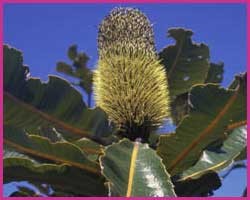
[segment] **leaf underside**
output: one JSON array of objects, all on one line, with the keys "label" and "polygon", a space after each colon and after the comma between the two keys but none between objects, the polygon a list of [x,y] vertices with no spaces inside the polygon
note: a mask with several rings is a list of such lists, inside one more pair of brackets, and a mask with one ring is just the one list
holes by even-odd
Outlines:
[{"label": "leaf underside", "polygon": [[206,150],[202,152],[202,155],[198,162],[193,166],[181,174],[181,179],[183,180],[191,178],[197,178],[211,170],[216,171],[218,171],[226,167],[232,163],[242,151],[246,148],[247,138],[247,133],[246,126],[245,126],[234,129],[232,132],[224,142],[221,148],[218,149],[217,152],[213,151]]},{"label": "leaf underside", "polygon": [[246,74],[239,78],[237,90],[228,90],[221,88],[217,85],[212,84],[202,85],[198,85],[192,88],[190,95],[191,108],[189,116],[186,117],[177,128],[175,133],[168,135],[164,135],[160,137],[157,152],[163,159],[164,164],[171,175],[179,174],[193,165],[194,165],[201,155],[203,149],[212,142],[224,137],[224,133],[226,130],[227,126],[233,123],[243,121],[246,119],[246,100],[245,89],[246,83]]}]

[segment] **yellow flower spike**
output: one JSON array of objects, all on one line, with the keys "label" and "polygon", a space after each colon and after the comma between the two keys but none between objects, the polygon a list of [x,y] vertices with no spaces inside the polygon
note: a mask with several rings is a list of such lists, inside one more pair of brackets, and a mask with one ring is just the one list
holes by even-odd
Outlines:
[{"label": "yellow flower spike", "polygon": [[153,40],[153,33],[152,28],[147,18],[139,10],[128,8],[119,8],[113,10],[109,16],[105,18],[100,26],[98,39],[99,55],[98,67],[94,74],[94,92],[97,106],[101,107],[108,115],[110,119],[118,128],[122,130],[123,135],[133,140],[139,137],[147,141],[150,132],[162,124],[165,118],[169,116],[169,98],[166,74],[165,70],[158,59]]}]

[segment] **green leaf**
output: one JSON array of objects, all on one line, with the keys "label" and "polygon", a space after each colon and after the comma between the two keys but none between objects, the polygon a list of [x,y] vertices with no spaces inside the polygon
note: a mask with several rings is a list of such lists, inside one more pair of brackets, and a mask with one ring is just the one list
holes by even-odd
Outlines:
[{"label": "green leaf", "polygon": [[5,150],[4,155],[4,184],[13,181],[29,181],[33,183],[42,183],[49,184],[57,189],[56,191],[61,190],[65,193],[72,194],[75,196],[93,196],[97,195],[102,196],[107,195],[107,190],[104,185],[105,178],[101,174],[99,164],[90,160],[84,152],[78,146],[68,142],[51,142],[46,138],[35,135],[28,135],[11,127],[4,127],[5,132],[4,137]]},{"label": "green leaf", "polygon": [[37,193],[37,192],[30,188],[25,186],[17,186],[18,190],[18,193],[19,191],[22,195],[22,193],[27,195],[28,196],[38,196],[36,197],[40,196],[41,196],[41,195]]},{"label": "green leaf", "polygon": [[103,151],[103,146],[93,141],[86,138],[82,138],[76,141],[72,142],[74,144],[84,151],[85,152],[89,154],[101,154]]},{"label": "green leaf", "polygon": [[194,84],[204,83],[205,79],[206,79],[209,68],[209,61],[208,63],[209,55],[209,50],[207,46],[203,43],[199,44],[193,43],[191,39],[193,32],[189,30],[187,30],[180,28],[174,28],[168,30],[168,37],[173,37],[176,41],[175,45],[172,45],[165,48],[159,53],[160,59],[162,59],[162,63],[165,67],[167,71],[169,87],[171,97],[188,92]]},{"label": "green leaf", "polygon": [[80,83],[79,85],[85,90],[87,94],[91,94],[92,92],[93,75],[93,72],[90,70],[86,68],[84,69],[77,69],[76,72],[77,75],[80,79]]},{"label": "green leaf", "polygon": [[188,114],[189,108],[187,99],[188,93],[193,85],[198,84],[203,84],[207,78],[208,73],[210,69],[209,56],[209,51],[208,46],[202,43],[200,44],[194,43],[191,38],[193,34],[192,31],[181,28],[174,28],[168,30],[168,37],[171,37],[177,42],[173,45],[168,46],[162,50],[159,54],[160,58],[167,71],[168,81],[171,99],[171,114],[174,124],[178,125],[181,120]]},{"label": "green leaf", "polygon": [[182,173],[181,177],[181,180],[185,180],[191,178],[197,178],[211,170],[216,171],[218,171],[226,167],[231,164],[234,160],[241,152],[246,147],[247,141],[247,133],[246,126],[244,127],[240,127],[235,129],[224,142],[223,145],[218,153],[207,150],[203,151],[202,155],[198,162],[192,167]]},{"label": "green leaf", "polygon": [[57,62],[56,68],[57,72],[63,73],[67,75],[75,77],[76,76],[71,66],[64,62]]},{"label": "green leaf", "polygon": [[88,107],[90,107],[91,103],[92,84],[93,80],[93,72],[89,69],[87,67],[87,63],[89,59],[89,57],[84,53],[78,53],[77,50],[77,45],[73,45],[69,47],[68,52],[68,57],[73,61],[73,65],[69,65],[63,62],[58,62],[57,65],[57,71],[73,77],[79,79],[79,83],[73,83],[71,84],[79,86],[87,93],[88,97]]},{"label": "green leaf", "polygon": [[98,159],[99,155],[103,154],[104,148],[103,146],[93,141],[86,138],[81,138],[83,139],[80,139],[76,141],[72,142],[74,144],[79,147],[79,148],[85,152],[89,159],[94,161]]},{"label": "green leaf", "polygon": [[176,125],[178,125],[189,112],[190,111],[190,107],[188,103],[188,98],[189,93],[185,93],[177,96],[171,103],[171,114],[173,122]]},{"label": "green leaf", "polygon": [[242,85],[242,91],[241,91],[246,97],[247,93],[247,89],[246,91],[247,85],[247,80],[246,82],[247,77],[247,73],[246,72],[244,73],[238,74],[236,75],[234,80],[232,82],[229,87],[229,89],[235,89],[233,90],[238,89],[236,88],[240,85]]},{"label": "green leaf", "polygon": [[99,174],[99,166],[95,163],[89,160],[82,150],[75,145],[68,142],[60,142],[52,143],[46,138],[40,136],[34,135],[28,135],[23,132],[11,127],[4,126],[4,131],[5,129],[4,136],[4,144],[22,153],[54,163],[65,163],[69,165],[92,173]]},{"label": "green leaf", "polygon": [[175,196],[172,184],[170,178],[161,161],[154,150],[150,149],[147,144],[142,144],[138,142],[131,142],[126,139],[124,139],[118,143],[114,144],[110,146],[105,150],[105,154],[100,159],[102,167],[102,172],[109,182],[109,186],[111,191],[111,196],[125,196],[129,197],[134,196],[153,196],[157,197],[170,196]]},{"label": "green leaf", "polygon": [[180,197],[206,197],[211,196],[213,195],[213,191],[216,190],[221,187],[222,184],[220,178],[217,173],[211,171],[210,173],[210,171],[208,172],[197,179],[190,179],[183,181],[179,181],[175,183],[175,191],[179,198]]},{"label": "green leaf", "polygon": [[51,190],[50,185],[42,183],[43,184],[34,182],[28,182],[28,184],[29,184],[34,187],[35,187],[37,191],[41,194],[45,196],[49,196],[51,192]]},{"label": "green leaf", "polygon": [[224,63],[221,62],[216,64],[214,63],[210,63],[210,66],[209,71],[207,77],[205,81],[205,83],[218,83],[218,84],[222,82],[223,78],[224,68]]},{"label": "green leaf", "polygon": [[35,135],[37,135],[47,138],[52,142],[61,142],[59,141],[63,142],[66,141],[62,135],[62,134],[58,132],[55,128],[43,126],[41,128],[40,126],[38,133],[37,131]]},{"label": "green leaf", "polygon": [[248,159],[247,158],[247,148],[245,147],[241,152],[235,159],[235,161],[240,161]]},{"label": "green leaf", "polygon": [[75,45],[71,45],[68,50],[68,58],[72,60],[73,62],[76,58],[78,53],[77,52],[77,45],[73,44]]},{"label": "green leaf", "polygon": [[150,133],[148,140],[148,143],[151,148],[156,149],[157,145],[157,144],[159,140],[160,135],[157,133],[152,133],[154,132]]},{"label": "green leaf", "polygon": [[[34,158],[31,157],[22,153],[18,152],[12,148],[6,145],[4,153],[4,169],[14,167],[21,166],[28,169],[28,170],[33,171],[40,173],[41,173],[52,170],[55,171],[61,172],[65,171],[67,166],[70,166],[66,164],[41,163]],[[12,178],[15,176],[11,176],[5,175],[3,181],[4,179],[4,183],[8,183],[12,181],[16,181],[16,180]],[[27,179],[17,179],[17,181],[20,181],[25,180]]]},{"label": "green leaf", "polygon": [[41,184],[50,184],[50,186],[55,187],[64,191],[64,194],[74,194],[74,196],[107,196],[107,190],[104,186],[104,178],[98,175],[81,170],[77,168],[66,165],[46,164],[39,164],[35,163],[31,160],[17,157],[10,158],[4,159],[4,183],[8,183],[12,181],[29,181]]},{"label": "green leaf", "polygon": [[[181,94],[177,96],[175,97],[177,98],[172,99],[171,106],[171,112],[173,121],[175,125],[178,125],[183,118],[187,115],[188,115],[190,109],[189,106],[188,102],[188,98],[189,92]],[[216,63],[210,63],[209,71],[205,81],[205,83],[221,83],[223,79],[223,75],[224,71],[223,66],[224,68],[224,64],[222,63],[214,64]]]},{"label": "green leaf", "polygon": [[17,191],[16,191],[9,195],[9,197],[22,197],[20,196],[24,197],[22,196],[27,197],[39,197],[40,195],[41,194],[37,194],[37,192],[32,189],[25,186],[17,186]]},{"label": "green leaf", "polygon": [[27,74],[28,68],[23,66],[21,52],[15,49],[5,45],[4,48],[4,124],[13,126],[24,129],[28,132],[32,132],[34,134],[41,131],[42,126],[54,128],[64,136],[68,140],[78,139],[84,137],[94,138],[109,135],[111,131],[108,122],[106,114],[99,108],[87,109],[80,93],[76,90],[66,81],[57,77],[51,76],[50,75],[48,83],[43,83],[39,80],[41,79],[27,78]]},{"label": "green leaf", "polygon": [[73,66],[76,68],[86,69],[87,67],[86,65],[89,59],[89,57],[83,52],[82,52],[78,53],[78,54],[74,61]]},{"label": "green leaf", "polygon": [[228,90],[221,88],[217,85],[212,84],[202,85],[198,85],[192,88],[189,97],[191,108],[189,116],[185,117],[177,128],[175,133],[168,135],[160,136],[159,143],[157,150],[158,153],[163,159],[164,164],[171,175],[179,174],[193,165],[199,158],[203,149],[212,142],[222,138],[226,129],[229,124],[246,120],[246,95],[245,97],[246,89],[245,85],[246,79],[246,73],[238,83],[239,83],[236,90]]}]

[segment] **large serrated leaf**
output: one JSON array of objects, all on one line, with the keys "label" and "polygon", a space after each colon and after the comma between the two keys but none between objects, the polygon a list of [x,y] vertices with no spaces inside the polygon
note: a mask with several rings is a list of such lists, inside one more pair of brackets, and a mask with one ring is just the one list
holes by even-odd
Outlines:
[{"label": "large serrated leaf", "polygon": [[[175,125],[178,125],[181,120],[187,115],[188,115],[190,108],[188,100],[189,91],[185,93],[181,94],[172,99],[171,106],[171,114],[173,121]],[[214,83],[218,84],[222,82],[223,78],[223,74],[224,70],[223,68],[224,64],[222,63],[214,64],[216,63],[210,63],[209,71],[205,80],[204,83]]]},{"label": "large serrated leaf", "polygon": [[107,118],[104,112],[100,108],[91,109],[87,109],[81,95],[66,81],[58,77],[50,76],[48,83],[42,83],[39,79],[27,78],[28,72],[28,68],[23,66],[21,52],[15,49],[5,45],[4,48],[4,124],[10,125],[24,129],[34,134],[40,131],[41,126],[54,127],[67,139],[74,139],[84,137],[88,137],[93,138],[101,136],[107,136],[111,131],[109,127]]},{"label": "large serrated leaf", "polygon": [[175,45],[172,45],[165,48],[159,53],[160,59],[162,59],[162,63],[165,67],[167,71],[168,79],[170,94],[172,97],[188,92],[191,87],[195,84],[204,83],[205,79],[206,79],[209,68],[209,51],[208,47],[204,44],[197,44],[192,42],[191,37],[193,33],[192,31],[181,28],[174,28],[168,30],[168,36],[174,38],[176,41]]},{"label": "large serrated leaf", "polygon": [[207,150],[203,151],[202,155],[198,162],[192,167],[185,171],[181,174],[181,180],[185,180],[189,178],[198,178],[205,173],[211,170],[216,171],[218,171],[226,167],[231,164],[238,155],[243,151],[246,146],[247,140],[247,132],[246,127],[239,127],[234,130],[224,142],[222,147],[220,148],[220,152],[214,152]]},{"label": "large serrated leaf", "polygon": [[4,159],[4,183],[8,183],[12,181],[29,181],[42,184],[49,184],[52,188],[56,188],[64,191],[64,195],[70,194],[74,196],[107,196],[107,190],[104,185],[104,178],[100,176],[77,168],[62,164],[63,165],[51,164],[38,164],[29,159],[23,158],[14,157],[10,158],[11,157]]},{"label": "large serrated leaf", "polygon": [[194,165],[200,156],[203,149],[212,142],[222,137],[228,125],[232,123],[238,122],[246,120],[246,95],[245,97],[246,89],[246,74],[241,77],[238,85],[235,90],[228,90],[221,88],[217,85],[211,84],[194,86],[190,94],[190,100],[192,107],[189,116],[186,117],[176,129],[176,133],[168,135],[161,136],[157,150],[158,154],[163,158],[163,161],[166,166],[168,171],[173,175],[180,173]]},{"label": "large serrated leaf", "polygon": [[60,142],[52,143],[46,138],[40,136],[34,135],[28,135],[24,132],[16,129],[12,127],[8,127],[4,126],[4,144],[14,149],[19,152],[29,155],[37,159],[48,161],[52,163],[65,163],[71,166],[96,174],[100,174],[99,171],[100,170],[98,165],[87,158],[83,151],[78,147],[68,142]]},{"label": "large serrated leaf", "polygon": [[[71,166],[68,162],[51,162],[58,160],[59,156],[54,160],[45,160],[43,156],[45,154],[39,155],[33,153],[35,152],[30,150],[29,155],[18,152],[19,148],[11,148],[11,143],[10,146],[5,144],[4,151],[4,183],[8,183],[14,181],[28,181],[33,183],[31,184],[46,184],[53,189],[53,195],[60,196],[107,196],[107,189],[104,185],[105,178],[99,174],[94,173],[89,171],[82,168],[76,167]],[[51,158],[56,154],[53,150],[60,150],[57,148],[52,147],[50,150],[52,155]],[[75,158],[76,160],[79,154],[77,152]],[[69,158],[69,155],[65,155],[65,158]],[[72,150],[71,152],[71,159],[72,157]],[[65,191],[62,193],[58,191]],[[27,144],[30,145],[30,142]]]},{"label": "large serrated leaf", "polygon": [[109,182],[109,186],[111,191],[111,196],[125,196],[129,197],[134,196],[152,196],[156,197],[171,196],[175,196],[172,183],[168,174],[165,168],[160,159],[154,150],[150,149],[147,144],[142,144],[138,142],[131,142],[125,139],[120,142],[116,144],[111,145],[105,150],[105,154],[100,159],[102,167],[102,172]]}]

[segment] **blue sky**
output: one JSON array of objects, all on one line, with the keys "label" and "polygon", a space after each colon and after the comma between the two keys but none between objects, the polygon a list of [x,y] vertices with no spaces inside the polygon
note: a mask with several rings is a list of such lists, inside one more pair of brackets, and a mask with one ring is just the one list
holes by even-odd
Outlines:
[{"label": "blue sky", "polygon": [[[4,42],[23,51],[24,61],[30,68],[32,76],[39,77],[46,82],[48,74],[56,74],[62,76],[55,71],[56,62],[61,61],[68,61],[66,54],[68,47],[72,44],[77,44],[80,50],[86,52],[90,58],[89,66],[94,68],[97,60],[97,31],[98,25],[113,7],[118,6],[130,6],[138,8],[145,13],[153,24],[155,35],[156,46],[158,50],[174,42],[172,39],[166,37],[167,30],[172,27],[181,27],[193,30],[194,34],[193,38],[195,42],[204,42],[209,46],[211,61],[216,62],[222,61],[225,65],[225,71],[223,85],[226,86],[232,81],[234,74],[246,71],[246,8],[244,4],[22,4],[6,4],[4,7]],[[246,170],[235,170],[223,183],[223,187],[215,192],[216,196],[240,196],[246,184]],[[6,187],[5,192],[9,192],[11,187]]]}]

